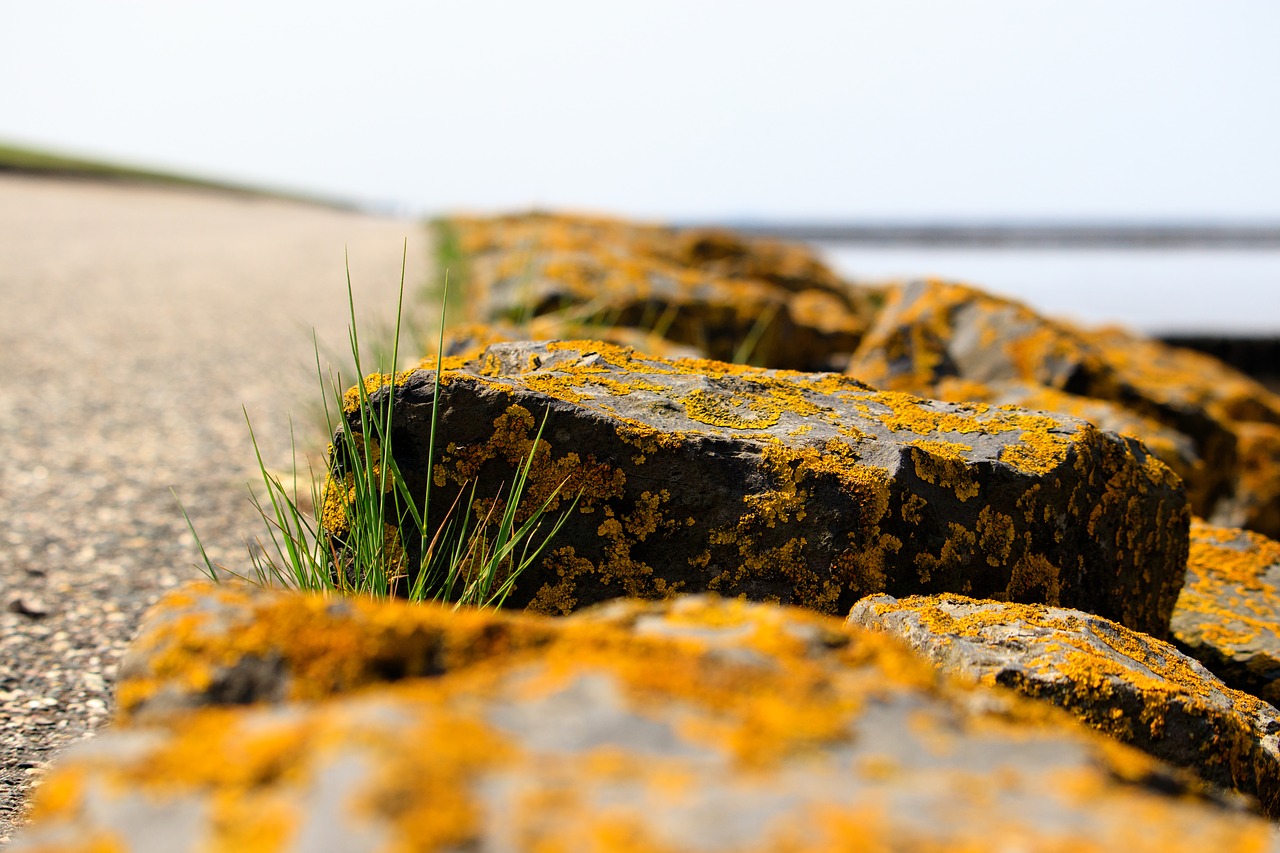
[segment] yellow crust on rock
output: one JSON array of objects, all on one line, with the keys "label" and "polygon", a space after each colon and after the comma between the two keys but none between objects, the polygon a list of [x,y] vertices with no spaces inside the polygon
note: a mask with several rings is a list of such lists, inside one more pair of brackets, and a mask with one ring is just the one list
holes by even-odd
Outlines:
[{"label": "yellow crust on rock", "polygon": [[[894,639],[801,611],[702,598],[661,606],[670,625],[696,629],[677,637],[639,629],[646,605],[565,620],[400,604],[345,601],[203,585],[167,597],[160,610],[169,617],[145,629],[141,641],[153,656],[152,678],[185,690],[193,683],[185,674],[227,664],[240,656],[279,657],[292,677],[291,698],[312,700],[267,716],[250,709],[209,709],[150,720],[151,731],[165,731],[164,740],[134,759],[85,757],[56,771],[37,795],[36,813],[44,826],[82,819],[84,781],[166,802],[199,796],[213,805],[207,819],[210,851],[288,850],[303,817],[292,810],[290,793],[312,789],[332,756],[357,754],[371,758],[372,775],[354,782],[339,807],[393,831],[392,849],[430,850],[468,848],[489,837],[479,780],[505,770],[532,781],[532,800],[505,818],[521,838],[582,841],[590,849],[633,849],[654,824],[625,807],[603,811],[578,798],[595,786],[619,780],[670,796],[689,796],[692,765],[607,748],[568,757],[538,753],[486,723],[485,703],[528,703],[556,695],[583,676],[605,677],[618,686],[626,707],[659,717],[673,707],[690,709],[675,718],[681,739],[722,756],[737,780],[759,780],[781,767],[795,768],[851,741],[868,707],[895,700],[919,709],[921,753],[946,762],[961,739],[976,737],[1011,743],[1057,738],[1085,756],[1078,770],[1034,795],[1104,809],[1123,804],[1124,820],[1150,821],[1134,849],[1180,851],[1184,838],[1160,836],[1160,818],[1183,806],[1136,785],[1159,769],[1149,758],[1075,728],[1058,710],[946,678]],[[872,809],[834,812],[816,802],[771,821],[768,839],[797,841],[790,849],[947,849],[945,840],[902,846],[904,827]],[[1218,849],[1240,850],[1267,837],[1265,824],[1216,813],[1221,823]],[[899,771],[872,755],[852,768],[872,796]],[[934,778],[963,793],[1001,785],[1001,776],[971,775],[958,767]],[[426,636],[438,653],[428,677],[413,668]],[[1020,843],[1040,837],[1004,818],[999,831]],[[231,611],[202,622],[200,602],[213,596]],[[731,656],[704,632],[728,632],[744,656]],[[406,680],[388,687],[375,683],[393,659]],[[319,700],[359,688],[358,701]],[[335,681],[332,664],[348,677]],[[123,685],[137,698],[134,679]]]}]

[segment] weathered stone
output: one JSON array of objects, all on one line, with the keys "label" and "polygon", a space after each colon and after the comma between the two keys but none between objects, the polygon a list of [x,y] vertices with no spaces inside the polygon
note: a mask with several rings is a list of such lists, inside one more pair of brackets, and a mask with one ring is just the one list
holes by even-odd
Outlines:
[{"label": "weathered stone", "polygon": [[[138,642],[150,678],[128,675],[122,684],[123,726],[64,755],[37,794],[32,820],[13,853],[60,850],[164,851],[491,850],[913,851],[974,850],[1278,851],[1280,844],[1266,823],[1152,759],[1090,731],[1053,707],[943,676],[892,638],[843,626],[839,620],[775,606],[694,597],[658,603],[621,602],[564,620],[247,591],[203,588],[171,597]],[[131,722],[152,696],[202,690],[202,681],[244,657],[282,661],[289,702],[271,706],[206,708],[166,714],[152,705],[144,727]],[[423,645],[439,650],[424,669]]]},{"label": "weathered stone", "polygon": [[1253,696],[1230,688],[1200,664],[1170,645],[1094,615],[1067,609],[979,600],[952,595],[897,599],[881,594],[860,601],[849,614],[850,624],[882,630],[900,638],[951,673],[968,676],[988,685],[1004,685],[1063,707],[1093,727],[1175,765],[1192,769],[1207,781],[1257,797],[1264,814],[1280,817],[1280,711]]},{"label": "weathered stone", "polygon": [[[1092,610],[1161,636],[1182,582],[1188,520],[1184,494],[1176,477],[1140,445],[1071,418],[933,401],[871,390],[843,375],[769,371],[709,361],[665,361],[597,342],[494,344],[475,362],[447,361],[442,382],[429,530],[436,530],[463,484],[478,482],[476,518],[483,518],[501,484],[510,483],[545,418],[525,507],[536,508],[560,486],[548,509],[554,514],[573,494],[582,496],[541,562],[521,576],[508,603],[559,613],[616,596],[658,597],[707,590],[843,613],[865,594],[955,591],[1022,601],[1046,601]],[[396,377],[392,438],[395,458],[412,495],[425,493],[434,372],[421,371]],[[343,513],[340,469],[326,490],[325,526],[341,537]],[[417,533],[403,536],[411,565],[416,565]],[[371,391],[391,377],[368,379]]]},{"label": "weathered stone", "polygon": [[[1065,414],[1087,421],[1102,430],[1136,438],[1186,483],[1196,484],[1204,480],[1200,474],[1203,464],[1191,439],[1151,418],[1142,416],[1114,402],[1071,394],[1041,385],[1024,382],[1004,382],[982,383],[946,377],[933,388],[932,398],[953,402],[979,401],[998,406],[1015,406],[1022,409]],[[1189,495],[1189,502],[1194,503],[1193,496]]]},{"label": "weathered stone", "polygon": [[444,223],[466,277],[466,303],[474,321],[487,323],[554,314],[565,322],[639,329],[719,359],[798,369],[826,369],[847,362],[866,327],[872,292],[846,284],[803,247],[768,241],[747,240],[722,231],[682,231],[577,217],[535,215],[486,219],[453,218]]},{"label": "weathered stone", "polygon": [[1192,523],[1190,553],[1184,587],[1178,599],[1170,629],[1175,641],[1231,686],[1250,692],[1274,704],[1280,702],[1280,543],[1254,532],[1212,526],[1197,520]]},{"label": "weathered stone", "polygon": [[960,285],[937,281],[918,281],[892,293],[849,365],[848,373],[878,387],[935,397],[940,382],[950,377],[985,383],[1030,382],[1075,395],[1110,401],[1183,434],[1193,442],[1198,461],[1188,474],[1188,491],[1197,514],[1208,516],[1219,501],[1232,493],[1237,475],[1236,422],[1245,421],[1280,423],[1280,400],[1263,386],[1210,357],[1115,330],[1087,331],[1042,317],[1023,305]]},{"label": "weathered stone", "polygon": [[1215,505],[1211,521],[1219,526],[1247,528],[1274,539],[1280,539],[1280,425],[1262,422],[1236,422],[1234,428],[1237,438],[1239,460],[1235,491]]}]

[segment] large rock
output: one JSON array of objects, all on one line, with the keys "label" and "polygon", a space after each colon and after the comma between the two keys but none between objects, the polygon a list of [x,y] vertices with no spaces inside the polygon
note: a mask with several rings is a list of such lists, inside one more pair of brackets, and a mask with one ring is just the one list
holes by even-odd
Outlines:
[{"label": "large rock", "polygon": [[1198,521],[1193,522],[1186,580],[1173,614],[1171,632],[1176,642],[1232,686],[1252,693],[1274,703],[1280,703],[1280,543],[1254,532],[1214,526]]},{"label": "large rock", "polygon": [[880,594],[860,601],[849,614],[851,624],[881,630],[900,638],[951,673],[967,676],[989,685],[1004,685],[1063,707],[1093,727],[1175,765],[1192,769],[1207,781],[1257,797],[1265,815],[1280,817],[1280,711],[1253,696],[1230,688],[1200,664],[1166,643],[1090,614],[1060,608],[979,600],[953,595],[897,599]]},{"label": "large rock", "polygon": [[482,219],[458,217],[442,222],[443,243],[464,272],[466,303],[472,321],[484,323],[549,317],[564,326],[582,325],[639,329],[719,359],[797,369],[824,369],[847,362],[867,325],[873,291],[844,283],[804,247],[764,240],[748,240],[727,232],[710,230],[679,231],[610,220],[540,214]]},{"label": "large rock", "polygon": [[1234,492],[1215,506],[1211,521],[1222,526],[1247,528],[1274,539],[1280,539],[1280,425],[1264,422],[1238,422],[1234,425],[1237,441],[1239,460]]},{"label": "large rock", "polygon": [[[582,496],[541,563],[521,577],[509,603],[555,614],[620,595],[658,597],[707,590],[843,613],[865,594],[955,591],[979,596],[1056,603],[1102,613],[1138,629],[1162,636],[1183,578],[1188,516],[1179,480],[1136,441],[1104,433],[1081,421],[986,406],[948,404],[873,390],[842,375],[768,371],[709,361],[666,361],[597,342],[494,344],[479,359],[443,372],[429,530],[435,530],[463,484],[478,481],[477,517],[483,517],[500,485],[510,482],[545,418],[526,507],[535,507],[563,483],[551,513],[579,492]],[[375,402],[395,387],[394,455],[412,494],[425,493],[434,373],[420,370],[374,392]],[[342,460],[338,458],[323,522],[340,536]],[[408,531],[406,549],[416,565],[417,532]]]},{"label": "large rock", "polygon": [[[952,378],[990,384],[1013,382],[1031,383],[1069,394],[1112,402],[1186,436],[1195,447],[1195,458],[1185,474],[1192,503],[1197,514],[1209,517],[1220,502],[1232,497],[1238,473],[1237,423],[1280,424],[1280,399],[1258,383],[1210,357],[1114,330],[1088,331],[1038,315],[1024,305],[957,284],[920,280],[893,292],[850,363],[848,373],[875,386],[935,397],[939,385]],[[1245,501],[1254,514],[1266,513],[1255,498]]]},{"label": "large rock", "polygon": [[1059,413],[1086,420],[1102,430],[1137,438],[1156,456],[1186,483],[1196,484],[1203,479],[1200,475],[1203,465],[1194,443],[1187,436],[1151,418],[1140,415],[1115,402],[1071,394],[1043,385],[1017,381],[983,383],[946,377],[937,383],[929,396],[936,399],[954,402],[983,402],[998,406],[1015,406],[1022,409]]},{"label": "large rock", "polygon": [[[13,853],[80,850],[147,851],[519,850],[894,851],[980,850],[1277,851],[1280,846],[1267,823],[1195,788],[1195,783],[1142,754],[1091,732],[1054,708],[942,676],[891,638],[846,627],[837,620],[768,605],[700,598],[653,603],[623,602],[563,620],[203,587],[169,599],[140,637],[122,687],[124,724],[65,755],[38,791],[30,824]],[[143,697],[201,695],[228,670],[255,668],[271,660],[280,684],[236,699],[271,699],[277,704],[168,710]]]}]

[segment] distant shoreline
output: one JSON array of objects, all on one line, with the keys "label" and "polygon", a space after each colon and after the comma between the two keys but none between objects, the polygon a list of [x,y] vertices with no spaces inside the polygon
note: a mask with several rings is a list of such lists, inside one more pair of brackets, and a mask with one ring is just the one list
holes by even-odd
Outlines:
[{"label": "distant shoreline", "polygon": [[749,236],[848,245],[939,247],[969,246],[1035,248],[1234,248],[1280,249],[1280,223],[1255,225],[1229,224],[1080,224],[1064,223],[1023,224],[998,222],[983,224],[923,223],[917,224],[880,224],[868,223],[822,224],[725,223],[725,227]]}]

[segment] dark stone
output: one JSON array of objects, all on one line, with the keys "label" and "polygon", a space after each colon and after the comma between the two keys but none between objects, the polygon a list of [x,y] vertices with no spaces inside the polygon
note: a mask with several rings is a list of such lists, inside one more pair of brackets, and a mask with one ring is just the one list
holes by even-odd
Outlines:
[{"label": "dark stone", "polygon": [[[1104,433],[1076,419],[879,393],[842,375],[767,371],[709,361],[665,361],[596,342],[494,344],[480,358],[443,373],[429,530],[435,531],[464,483],[477,482],[476,518],[514,473],[546,418],[525,506],[535,508],[563,484],[548,508],[554,517],[573,495],[582,495],[542,560],[519,579],[509,603],[557,613],[617,596],[657,597],[708,590],[844,613],[863,594],[952,591],[1022,601],[1044,601],[1092,610],[1162,636],[1184,573],[1188,513],[1179,480],[1135,441]],[[434,373],[421,370],[395,380],[394,457],[413,495],[425,493]],[[401,536],[416,566],[416,530]],[[326,524],[341,516],[341,506],[328,507]]]}]

